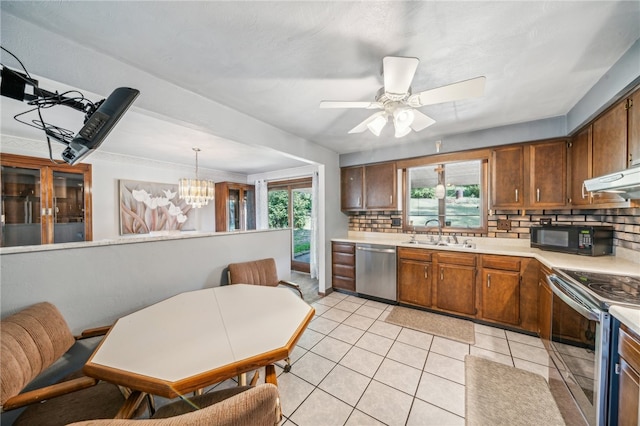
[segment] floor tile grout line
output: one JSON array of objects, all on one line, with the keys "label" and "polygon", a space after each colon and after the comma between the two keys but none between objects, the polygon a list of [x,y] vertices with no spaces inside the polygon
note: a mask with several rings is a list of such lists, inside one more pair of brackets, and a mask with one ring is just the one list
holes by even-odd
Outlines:
[{"label": "floor tile grout line", "polygon": [[[335,363],[331,370],[323,377],[317,385],[310,384],[316,389],[319,388],[324,392],[351,407],[351,411],[347,420],[354,414],[357,409],[357,405],[361,400],[366,391],[374,381],[411,397],[412,401],[407,416],[405,423],[408,422],[416,398],[425,403],[447,412],[460,418],[459,415],[435,404],[417,397],[418,390],[420,381],[425,373],[438,377],[464,387],[466,390],[466,384],[462,384],[453,380],[425,370],[429,357],[433,353],[448,358],[461,361],[447,354],[442,354],[433,350],[434,341],[437,336],[426,333],[425,334],[432,336],[427,349],[398,340],[399,336],[406,327],[400,327],[400,331],[396,333],[394,339],[371,330],[376,321],[385,322],[379,318],[388,310],[384,308],[381,313],[375,318],[367,317],[359,314],[355,311],[345,311],[350,315],[340,321],[336,321],[326,317],[323,317],[339,324],[326,334],[318,331],[314,331],[322,335],[322,338],[308,349],[304,348],[307,352],[311,352],[316,355]],[[367,386],[357,401],[353,406],[320,387],[329,374],[339,365],[342,367],[361,375],[361,373],[350,368],[340,363],[354,346],[362,350],[382,357],[382,360],[371,377],[364,375],[368,380]],[[403,390],[382,382],[374,376],[379,372],[382,365],[386,359],[420,371],[420,378],[413,395],[409,394]],[[396,342],[409,346],[413,348],[426,351],[426,356],[421,368],[416,367],[394,359],[389,357],[391,350]],[[313,348],[317,346],[326,336],[351,346],[337,362],[313,351]],[[376,336],[391,340],[392,343],[383,355],[355,345],[361,340],[365,333],[370,333]],[[474,330],[475,333],[479,333],[486,336],[506,340],[509,348],[509,356],[514,367],[515,365],[514,358],[536,364],[544,367],[544,364],[539,364],[531,360],[514,357],[511,348],[511,343],[513,342],[539,349],[543,349],[536,345],[514,339],[510,339],[506,333],[506,330],[502,329],[504,337],[500,337],[489,333],[483,333],[479,330]],[[353,343],[341,339],[331,335],[334,330],[342,324],[362,332],[359,338]],[[359,315],[373,320],[372,324],[365,329],[355,327],[345,323],[352,315]],[[499,352],[473,345],[467,344],[467,354],[471,353],[471,347],[476,347],[497,354],[506,355]],[[367,305],[367,300],[359,306],[368,306],[380,310],[379,307]],[[330,307],[319,316],[334,308],[335,305]],[[455,340],[440,336],[443,339],[456,342]],[[379,421],[381,421],[367,413],[363,413]],[[305,379],[295,376],[308,383]],[[298,407],[299,407],[305,402],[303,401]],[[336,309],[341,310],[338,306]],[[342,299],[349,301],[346,298]]]}]

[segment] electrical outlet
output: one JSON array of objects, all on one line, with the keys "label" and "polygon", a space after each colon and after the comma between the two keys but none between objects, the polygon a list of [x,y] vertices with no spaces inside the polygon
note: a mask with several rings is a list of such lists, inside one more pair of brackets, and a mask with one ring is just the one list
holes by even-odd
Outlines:
[{"label": "electrical outlet", "polygon": [[511,221],[507,219],[499,219],[497,222],[497,229],[500,230],[510,231],[511,229]]}]

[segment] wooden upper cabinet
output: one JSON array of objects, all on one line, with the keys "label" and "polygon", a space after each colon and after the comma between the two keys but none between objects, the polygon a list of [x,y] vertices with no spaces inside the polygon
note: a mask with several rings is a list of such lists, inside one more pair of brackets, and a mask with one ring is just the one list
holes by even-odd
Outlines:
[{"label": "wooden upper cabinet", "polygon": [[627,100],[625,99],[616,104],[604,114],[598,118],[593,123],[593,176],[600,176],[626,169],[627,165]]},{"label": "wooden upper cabinet", "polygon": [[491,200],[492,207],[522,207],[524,204],[523,190],[524,186],[524,146],[511,146],[513,147],[500,148],[496,149],[492,152],[491,179],[492,184],[491,193]]},{"label": "wooden upper cabinet", "polygon": [[636,166],[640,166],[640,90],[638,90],[630,95],[627,101],[628,125],[628,167]]},{"label": "wooden upper cabinet", "polygon": [[584,181],[592,177],[592,126],[590,125],[584,129],[573,137],[569,147],[568,159],[570,171],[569,182],[570,194],[569,198],[572,205],[587,205],[591,203],[592,199],[589,192],[584,189]]},{"label": "wooden upper cabinet", "polygon": [[380,164],[368,165],[364,167],[365,195],[365,209],[370,210],[397,210],[397,204],[396,200],[397,194],[396,167],[395,163],[384,163]]},{"label": "wooden upper cabinet", "polygon": [[341,168],[341,210],[361,210],[364,208],[363,179],[364,167],[360,166],[356,167]]},{"label": "wooden upper cabinet", "polygon": [[528,205],[532,207],[545,207],[564,206],[567,201],[566,191],[567,143],[563,140],[532,144],[528,146],[530,162],[531,167],[529,184]]},{"label": "wooden upper cabinet", "polygon": [[341,168],[341,210],[345,211],[356,210],[397,210],[397,176],[395,163],[391,162],[362,166]]}]

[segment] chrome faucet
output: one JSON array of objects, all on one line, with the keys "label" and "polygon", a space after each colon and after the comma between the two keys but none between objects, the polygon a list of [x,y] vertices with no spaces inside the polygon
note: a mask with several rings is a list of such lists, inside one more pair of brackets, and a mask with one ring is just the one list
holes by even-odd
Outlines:
[{"label": "chrome faucet", "polygon": [[442,238],[442,227],[441,223],[439,219],[431,219],[425,222],[425,227],[427,227],[430,222],[434,222],[434,221],[438,223],[438,239],[437,243],[441,242]]}]

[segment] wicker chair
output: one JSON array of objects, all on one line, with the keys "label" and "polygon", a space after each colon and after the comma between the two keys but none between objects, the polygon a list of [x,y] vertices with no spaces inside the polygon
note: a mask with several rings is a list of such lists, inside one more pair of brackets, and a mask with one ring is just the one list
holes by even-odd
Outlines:
[{"label": "wicker chair", "polygon": [[279,280],[277,273],[276,264],[274,258],[268,258],[260,260],[229,264],[228,269],[228,284],[235,284],[240,283],[275,287],[279,285],[283,285],[297,290],[301,298],[304,299],[301,289],[298,284],[283,280]]},{"label": "wicker chair", "polygon": [[191,399],[177,401],[159,408],[150,419],[138,420],[99,420],[79,422],[69,426],[203,426],[207,425],[226,426],[271,426],[279,424],[282,418],[274,367],[270,364],[267,368],[267,383],[256,386],[246,386],[220,390],[196,396]]},{"label": "wicker chair", "polygon": [[83,375],[80,371],[67,376],[63,381],[34,389],[33,380],[42,373],[49,374],[48,368],[57,361],[61,360],[78,339],[105,334],[109,327],[85,331],[81,336],[74,337],[62,315],[55,306],[47,302],[41,302],[3,319],[0,326],[1,341],[0,374],[0,402],[3,413],[22,408],[22,412],[14,421],[13,425],[62,425],[75,421],[99,418],[113,418],[125,401],[125,397],[118,387]]}]

